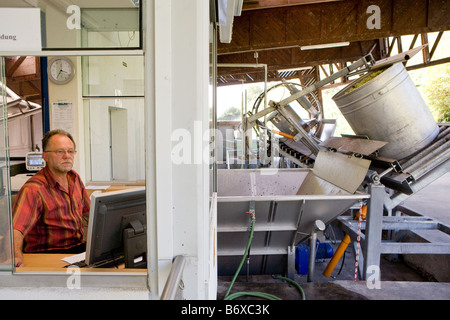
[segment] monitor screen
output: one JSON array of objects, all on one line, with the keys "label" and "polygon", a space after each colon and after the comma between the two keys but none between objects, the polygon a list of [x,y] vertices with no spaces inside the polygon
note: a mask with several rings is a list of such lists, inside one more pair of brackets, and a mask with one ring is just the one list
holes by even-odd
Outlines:
[{"label": "monitor screen", "polygon": [[146,198],[145,187],[140,188],[132,188],[116,191],[101,193],[93,193],[91,196],[91,204],[89,216],[85,263],[89,266],[98,267],[105,263],[109,263],[109,265],[122,263],[125,259],[125,267],[146,268],[146,251],[147,247],[146,224]]},{"label": "monitor screen", "polygon": [[45,162],[43,158],[42,153],[38,152],[30,152],[26,154],[26,169],[29,171],[38,171],[44,167],[45,167]]}]

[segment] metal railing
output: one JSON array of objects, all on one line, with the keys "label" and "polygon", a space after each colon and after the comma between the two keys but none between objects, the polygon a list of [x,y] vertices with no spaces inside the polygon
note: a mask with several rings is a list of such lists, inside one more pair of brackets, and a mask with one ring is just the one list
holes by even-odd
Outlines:
[{"label": "metal railing", "polygon": [[179,286],[180,284],[183,272],[186,262],[186,258],[181,255],[176,256],[173,262],[171,270],[160,298],[160,300],[174,300]]}]

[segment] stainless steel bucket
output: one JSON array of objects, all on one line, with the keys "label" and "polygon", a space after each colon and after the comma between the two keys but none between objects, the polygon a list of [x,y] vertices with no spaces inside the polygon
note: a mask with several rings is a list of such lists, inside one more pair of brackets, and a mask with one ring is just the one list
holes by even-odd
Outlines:
[{"label": "stainless steel bucket", "polygon": [[355,81],[336,94],[333,99],[356,135],[365,135],[374,140],[385,141],[389,143],[380,149],[379,155],[385,157],[399,160],[407,157],[431,143],[438,136],[439,129],[431,113],[402,63],[396,63],[371,80],[350,92],[348,92],[351,88],[365,79],[369,74]]}]

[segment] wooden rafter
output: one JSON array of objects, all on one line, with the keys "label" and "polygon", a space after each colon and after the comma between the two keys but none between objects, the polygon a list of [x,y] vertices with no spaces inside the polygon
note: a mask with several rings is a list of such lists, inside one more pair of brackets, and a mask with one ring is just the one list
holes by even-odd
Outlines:
[{"label": "wooden rafter", "polygon": [[[290,0],[262,0],[258,1],[245,1],[241,17],[235,17],[232,43],[218,45],[218,63],[255,63],[255,53],[258,54],[257,62],[267,64],[269,72],[269,81],[281,80],[283,75],[289,78],[298,77],[296,73],[277,74],[275,70],[312,66],[328,65],[332,63],[342,64],[353,61],[368,53],[372,53],[376,60],[389,57],[394,50],[400,52],[414,48],[419,37],[423,40],[430,32],[440,32],[437,40],[428,47],[422,67],[447,62],[447,58],[434,62],[433,57],[444,31],[450,30],[450,0],[416,0],[406,1],[384,0],[294,1]],[[381,29],[368,30],[366,25],[367,17],[366,8],[373,3],[381,8]],[[247,73],[246,80],[262,81],[262,75],[250,70],[241,70],[218,70],[223,77],[233,76],[237,78],[240,73]],[[303,45],[318,44],[349,41],[350,45],[346,47],[304,51],[300,49]],[[415,35],[411,43],[402,43],[402,35]]]},{"label": "wooden rafter", "polygon": [[6,57],[6,85],[24,99],[38,104],[42,104],[41,85],[41,74],[39,57],[30,57],[23,56],[19,57]]},{"label": "wooden rafter", "polygon": [[23,62],[25,61],[27,57],[26,56],[22,56],[20,57],[19,57],[14,60],[13,61],[12,59],[13,63],[11,63],[6,71],[6,76],[9,77],[13,77],[15,72],[19,69]]}]

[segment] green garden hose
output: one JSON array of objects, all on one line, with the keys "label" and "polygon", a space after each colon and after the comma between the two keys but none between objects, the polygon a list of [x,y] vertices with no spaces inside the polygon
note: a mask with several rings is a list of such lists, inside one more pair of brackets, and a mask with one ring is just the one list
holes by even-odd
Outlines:
[{"label": "green garden hose", "polygon": [[227,300],[228,297],[232,287],[244,263],[246,257],[250,248],[251,243],[252,241],[254,230],[255,220],[254,215],[256,214],[252,213],[251,212],[251,216],[252,218],[250,234],[246,249],[245,250],[243,257],[237,270],[233,278],[225,296],[225,300]]},{"label": "green garden hose", "polygon": [[[235,274],[225,295],[224,300],[232,300],[244,296],[250,296],[257,297],[269,300],[282,300],[275,295],[259,292],[239,292],[231,294],[230,293],[231,290],[237,277],[240,272],[250,248],[253,237],[254,231],[255,221],[256,221],[254,212],[247,212],[251,214],[251,226],[249,239],[242,259],[238,268]],[[301,294],[303,300],[305,300],[305,294],[303,290],[299,284],[291,279],[280,276],[278,276],[277,279],[284,280],[294,285],[298,289]]]}]

